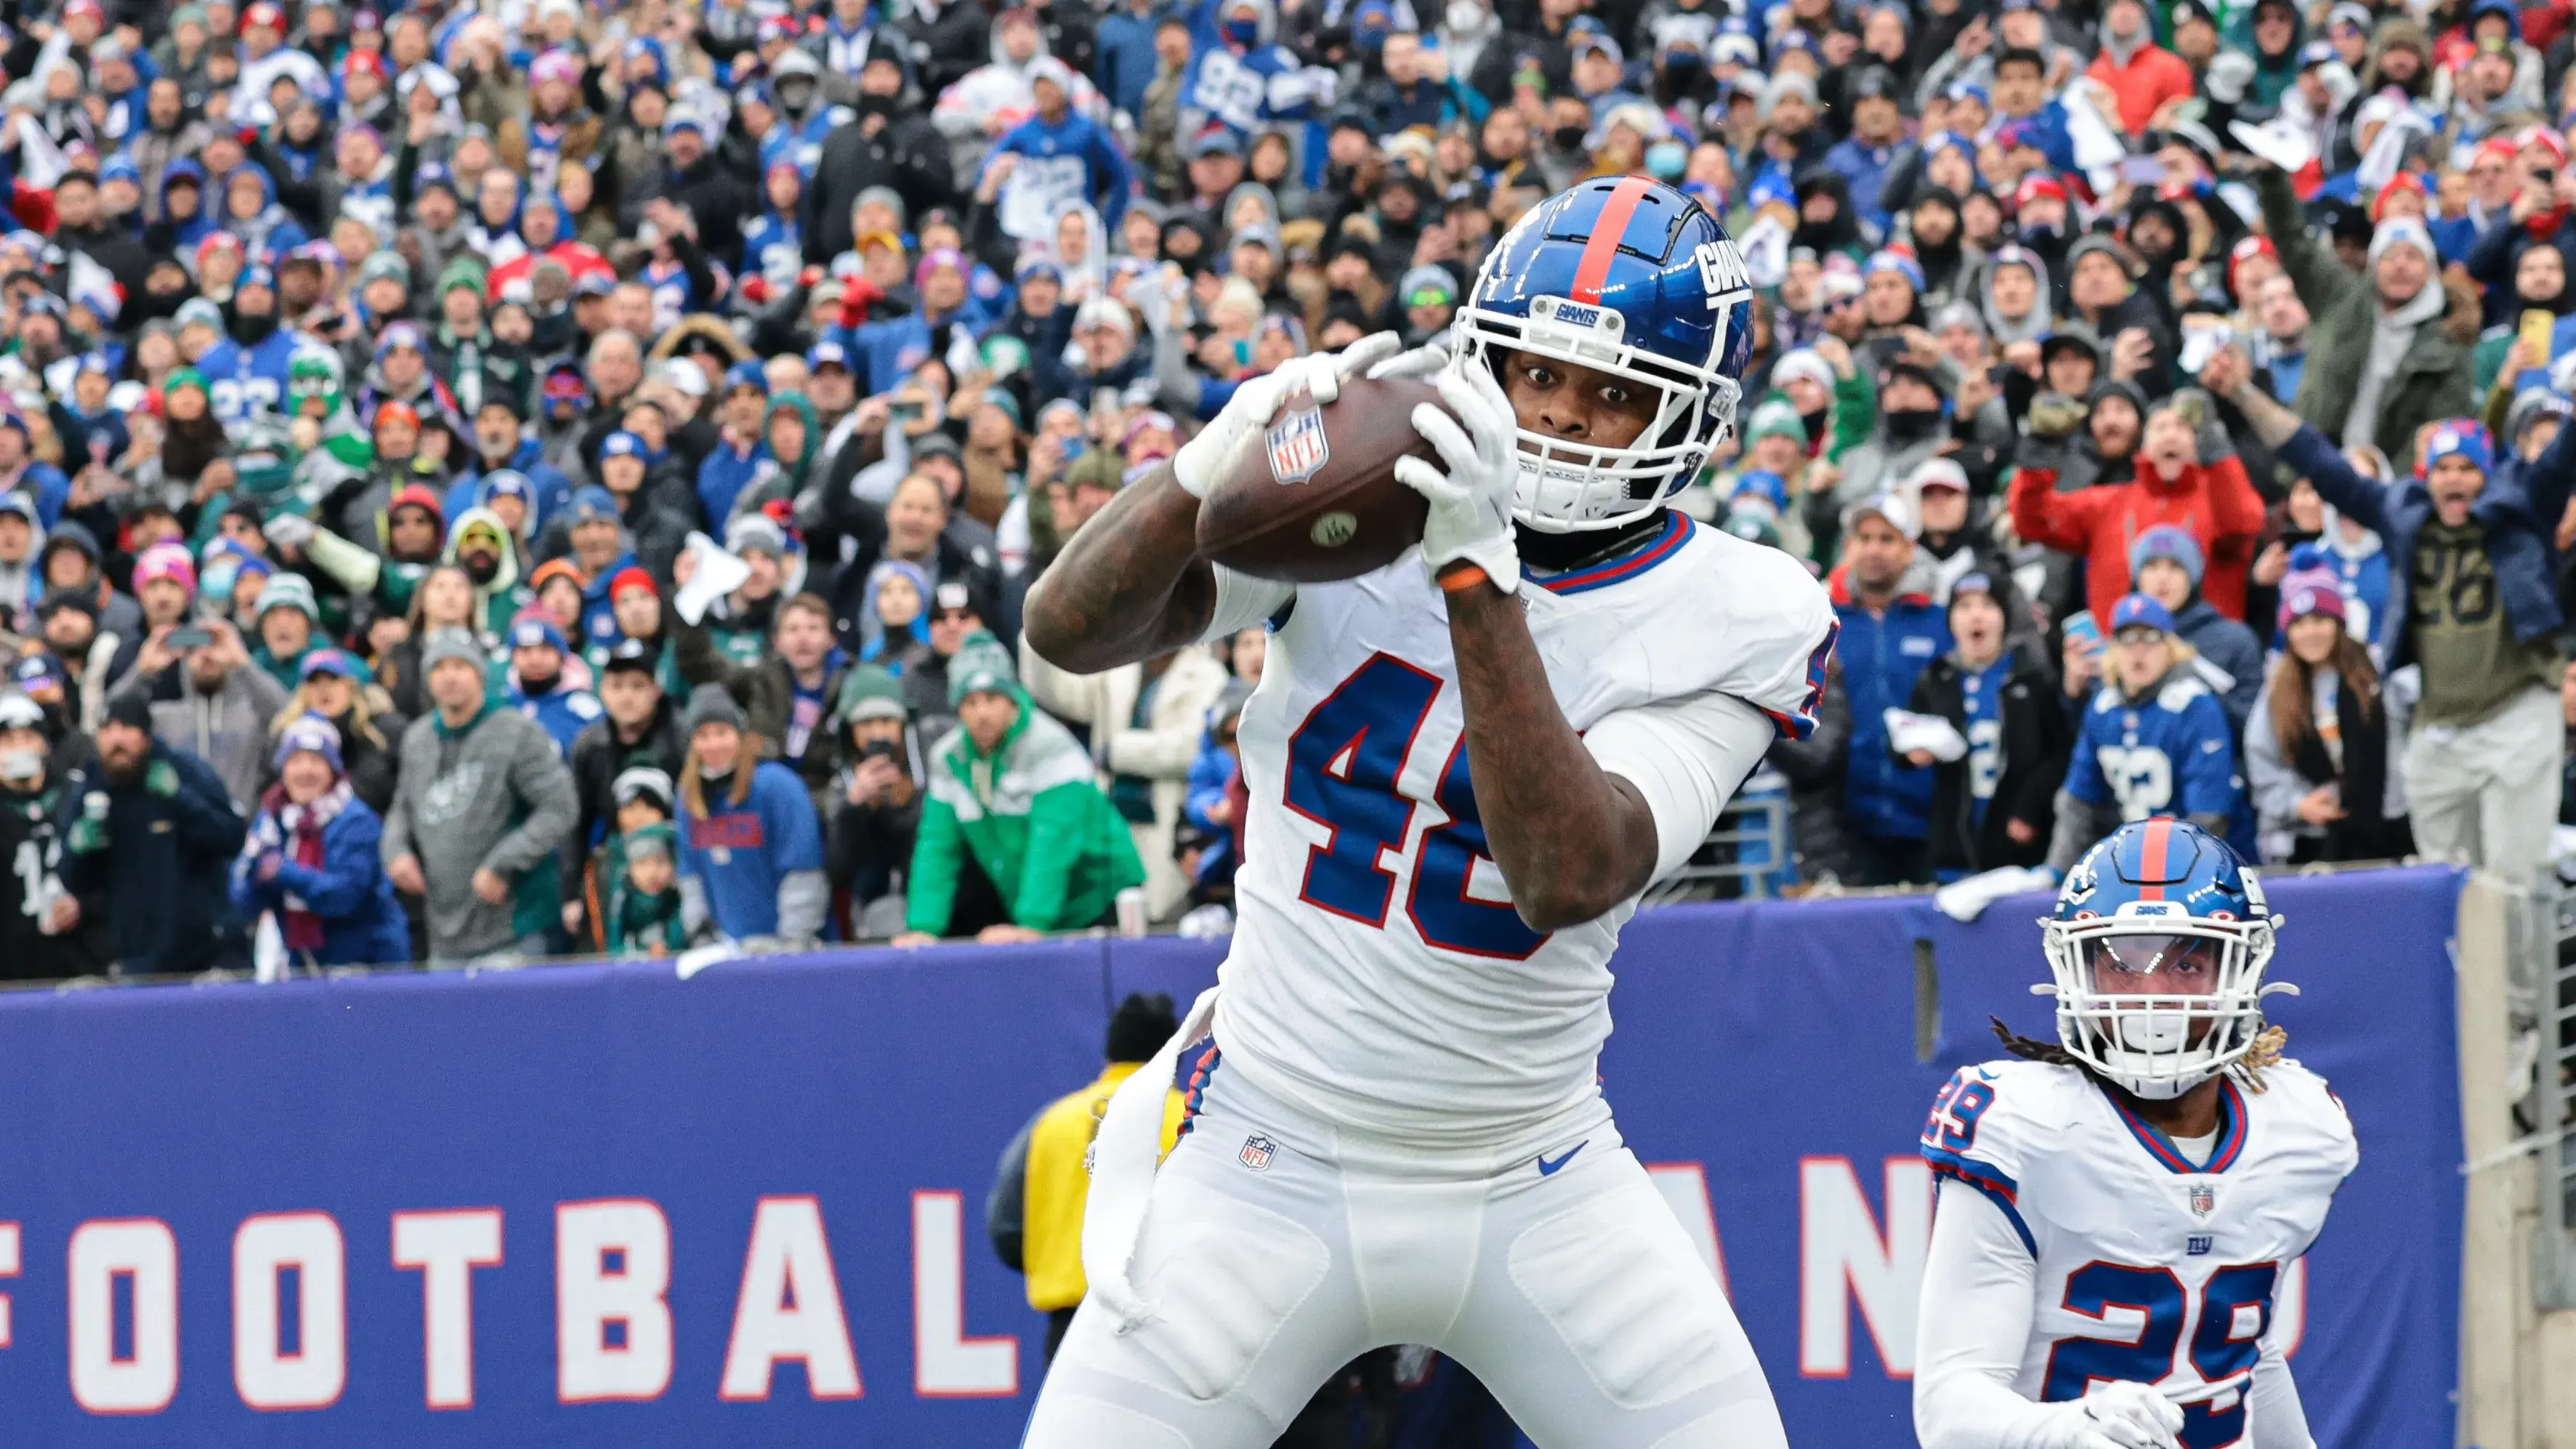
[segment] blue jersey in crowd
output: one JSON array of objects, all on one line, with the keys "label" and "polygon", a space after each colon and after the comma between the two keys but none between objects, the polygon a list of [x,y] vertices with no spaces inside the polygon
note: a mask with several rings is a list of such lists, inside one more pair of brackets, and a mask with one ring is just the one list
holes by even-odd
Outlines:
[{"label": "blue jersey in crowd", "polygon": [[720,933],[735,940],[777,934],[779,886],[792,873],[824,869],[822,842],[813,805],[798,777],[782,764],[764,761],[755,768],[749,793],[740,805],[732,804],[729,789],[710,788],[706,802],[711,813],[704,819],[693,818],[684,807],[678,823],[680,875],[701,882],[709,917]]},{"label": "blue jersey in crowd", "polygon": [[1981,830],[2000,777],[2003,735],[2002,696],[2013,671],[2014,657],[2008,650],[1983,670],[1960,674],[1964,719],[1964,733],[1968,746],[1966,761],[1972,826]]},{"label": "blue jersey in crowd", "polygon": [[2158,816],[2215,817],[2228,821],[2228,843],[2247,859],[2258,859],[2251,811],[2224,708],[2204,683],[2187,669],[2170,673],[2151,697],[2132,703],[2112,686],[2098,690],[2082,719],[2065,789],[2075,798],[2095,806],[2116,806],[2125,822]]},{"label": "blue jersey in crowd", "polygon": [[1933,660],[1954,647],[1945,610],[1922,595],[1904,595],[1877,614],[1855,603],[1838,603],[1841,631],[1835,653],[1841,661],[1853,721],[1845,786],[1846,815],[1857,830],[1875,837],[1919,841],[1927,838],[1932,779],[1928,769],[1911,766],[1890,753],[1884,712],[1906,706],[1918,677]]},{"label": "blue jersey in crowd", "polygon": [[513,705],[519,712],[540,724],[555,742],[559,755],[568,759],[573,742],[588,725],[603,717],[605,709],[591,692],[570,687],[559,676],[553,687],[535,696],[514,688]]}]

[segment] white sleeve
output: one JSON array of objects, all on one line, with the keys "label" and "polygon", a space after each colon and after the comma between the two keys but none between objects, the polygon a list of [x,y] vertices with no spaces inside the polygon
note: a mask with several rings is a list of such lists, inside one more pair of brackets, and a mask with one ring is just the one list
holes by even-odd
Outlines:
[{"label": "white sleeve", "polygon": [[2273,1334],[2267,1333],[2262,1341],[2253,1379],[2249,1418],[2252,1443],[2263,1449],[2316,1449],[2295,1380]]},{"label": "white sleeve", "polygon": [[1217,600],[1211,622],[1199,642],[1213,642],[1250,628],[1259,627],[1289,605],[1295,597],[1295,585],[1285,582],[1262,579],[1219,565],[1213,565],[1217,586]]},{"label": "white sleeve", "polygon": [[2000,1208],[1973,1187],[1943,1177],[1920,1291],[1913,1396],[1914,1428],[1922,1449],[2052,1449],[2066,1440],[2071,1404],[2039,1404],[2014,1391],[2032,1325],[2036,1264],[2016,1229]]},{"label": "white sleeve", "polygon": [[1772,721],[1748,702],[1726,693],[1704,692],[1615,712],[1599,720],[1582,737],[1601,769],[1630,781],[1644,797],[1656,823],[1659,845],[1656,878],[1677,870],[1709,836],[1721,811],[1747,776],[1758,766],[1777,733]]}]

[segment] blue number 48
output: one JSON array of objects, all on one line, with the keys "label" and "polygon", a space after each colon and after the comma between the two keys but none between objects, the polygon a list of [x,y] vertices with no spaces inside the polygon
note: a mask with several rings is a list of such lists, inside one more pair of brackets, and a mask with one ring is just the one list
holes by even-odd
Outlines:
[{"label": "blue number 48", "polygon": [[[1311,710],[1289,739],[1285,795],[1288,808],[1331,831],[1325,844],[1310,847],[1299,897],[1317,908],[1382,930],[1392,909],[1395,880],[1383,857],[1402,850],[1420,800],[1401,792],[1398,781],[1444,683],[1435,675],[1382,652],[1375,654]],[[1440,949],[1503,959],[1526,959],[1548,936],[1527,926],[1509,904],[1470,899],[1468,885],[1478,861],[1491,862],[1475,801],[1463,733],[1440,772],[1430,803],[1444,813],[1447,822],[1425,831],[1418,846],[1403,910],[1424,942]]]}]

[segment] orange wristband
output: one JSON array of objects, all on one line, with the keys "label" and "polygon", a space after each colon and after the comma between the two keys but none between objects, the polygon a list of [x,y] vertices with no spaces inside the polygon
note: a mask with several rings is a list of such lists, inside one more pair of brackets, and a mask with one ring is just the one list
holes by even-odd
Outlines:
[{"label": "orange wristband", "polygon": [[1436,579],[1443,593],[1455,594],[1467,591],[1479,585],[1490,583],[1490,577],[1482,567],[1471,562],[1459,561],[1443,569]]}]

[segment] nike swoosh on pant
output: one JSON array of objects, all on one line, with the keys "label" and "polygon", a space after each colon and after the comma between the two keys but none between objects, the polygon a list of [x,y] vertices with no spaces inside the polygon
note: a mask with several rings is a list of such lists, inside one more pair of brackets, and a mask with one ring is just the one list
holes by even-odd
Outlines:
[{"label": "nike swoosh on pant", "polygon": [[1543,1155],[1537,1159],[1537,1166],[1542,1176],[1552,1175],[1572,1160],[1589,1143],[1587,1138],[1554,1160],[1550,1160]]}]

